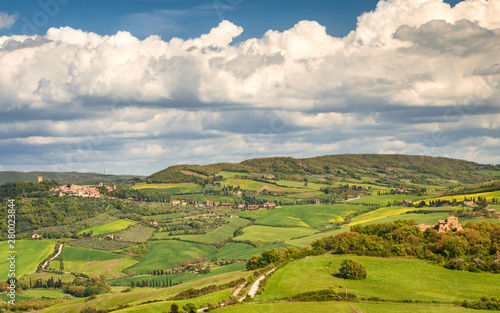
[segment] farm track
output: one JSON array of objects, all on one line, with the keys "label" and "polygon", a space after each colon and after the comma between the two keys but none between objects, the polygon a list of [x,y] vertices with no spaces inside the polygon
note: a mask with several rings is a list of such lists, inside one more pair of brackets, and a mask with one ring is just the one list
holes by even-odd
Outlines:
[{"label": "farm track", "polygon": [[243,284],[239,287],[233,292],[233,296],[235,296],[236,297],[239,293],[247,284],[248,283],[245,283]]},{"label": "farm track", "polygon": [[42,269],[45,269],[48,264],[53,260],[59,256],[61,254],[62,250],[64,244],[61,244],[59,247],[58,253],[50,259],[46,261],[45,262],[42,266]]},{"label": "farm track", "polygon": [[[255,295],[259,287],[262,280],[271,273],[277,269],[275,268],[274,268],[268,272],[257,279],[252,285],[247,295],[253,298],[254,298]],[[245,298],[246,297],[242,298],[240,302]]]}]

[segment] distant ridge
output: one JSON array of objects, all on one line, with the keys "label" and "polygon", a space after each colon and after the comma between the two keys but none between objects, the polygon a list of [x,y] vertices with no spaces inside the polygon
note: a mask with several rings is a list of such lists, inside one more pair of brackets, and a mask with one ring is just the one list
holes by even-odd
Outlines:
[{"label": "distant ridge", "polygon": [[55,181],[58,183],[87,183],[110,182],[128,181],[127,180],[138,176],[128,175],[107,175],[96,173],[63,172],[49,172],[39,171],[27,172],[5,171],[0,171],[0,185],[6,183],[19,181],[32,182],[38,181],[38,177],[42,176],[44,181]]},{"label": "distant ridge", "polygon": [[436,178],[457,180],[463,182],[475,182],[485,178],[485,176],[477,177],[472,176],[469,172],[475,172],[486,169],[493,169],[500,170],[500,168],[489,165],[483,165],[469,161],[448,158],[411,155],[365,154],[344,154],[340,155],[328,155],[309,158],[297,159],[289,157],[276,157],[251,159],[238,163],[219,163],[207,165],[178,165],[170,167],[146,177],[146,182],[157,183],[203,182],[204,178],[191,174],[195,173],[206,176],[214,175],[221,171],[236,172],[249,174],[254,173],[267,173],[275,175],[311,174],[326,175],[335,175],[339,173],[346,173],[351,176],[360,175],[366,175],[377,178],[377,174],[400,177],[399,179],[417,179],[421,178],[430,179]]}]

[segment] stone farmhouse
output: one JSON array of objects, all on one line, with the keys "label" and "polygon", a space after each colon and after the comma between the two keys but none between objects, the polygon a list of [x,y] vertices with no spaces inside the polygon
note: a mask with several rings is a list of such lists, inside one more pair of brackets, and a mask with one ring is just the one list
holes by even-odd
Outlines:
[{"label": "stone farmhouse", "polygon": [[421,231],[425,231],[427,229],[434,229],[438,231],[439,232],[445,232],[454,230],[459,231],[463,229],[462,225],[458,222],[458,218],[454,216],[450,216],[445,220],[438,220],[438,224],[436,225],[430,225],[422,224],[418,225]]}]

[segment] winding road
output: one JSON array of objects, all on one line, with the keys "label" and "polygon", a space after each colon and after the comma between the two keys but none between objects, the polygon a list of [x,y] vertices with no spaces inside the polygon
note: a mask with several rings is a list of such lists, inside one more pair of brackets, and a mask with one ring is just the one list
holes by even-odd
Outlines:
[{"label": "winding road", "polygon": [[45,262],[42,266],[42,269],[45,269],[48,264],[53,260],[59,256],[61,254],[62,250],[64,244],[62,244],[59,246],[59,250],[57,254],[50,259],[46,261]]},{"label": "winding road", "polygon": [[[253,298],[254,298],[255,295],[259,287],[261,282],[265,277],[277,269],[275,268],[274,268],[268,272],[257,279],[252,285],[247,295]],[[239,301],[241,302],[245,297],[244,297]]]}]

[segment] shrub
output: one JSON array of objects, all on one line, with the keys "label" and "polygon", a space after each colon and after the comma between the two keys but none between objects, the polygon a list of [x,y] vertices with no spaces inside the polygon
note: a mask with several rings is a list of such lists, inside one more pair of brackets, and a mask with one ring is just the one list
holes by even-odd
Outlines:
[{"label": "shrub", "polygon": [[360,263],[353,260],[347,259],[341,263],[341,265],[339,271],[339,276],[345,279],[349,279],[356,280],[365,279],[367,276],[366,270],[364,266]]}]

